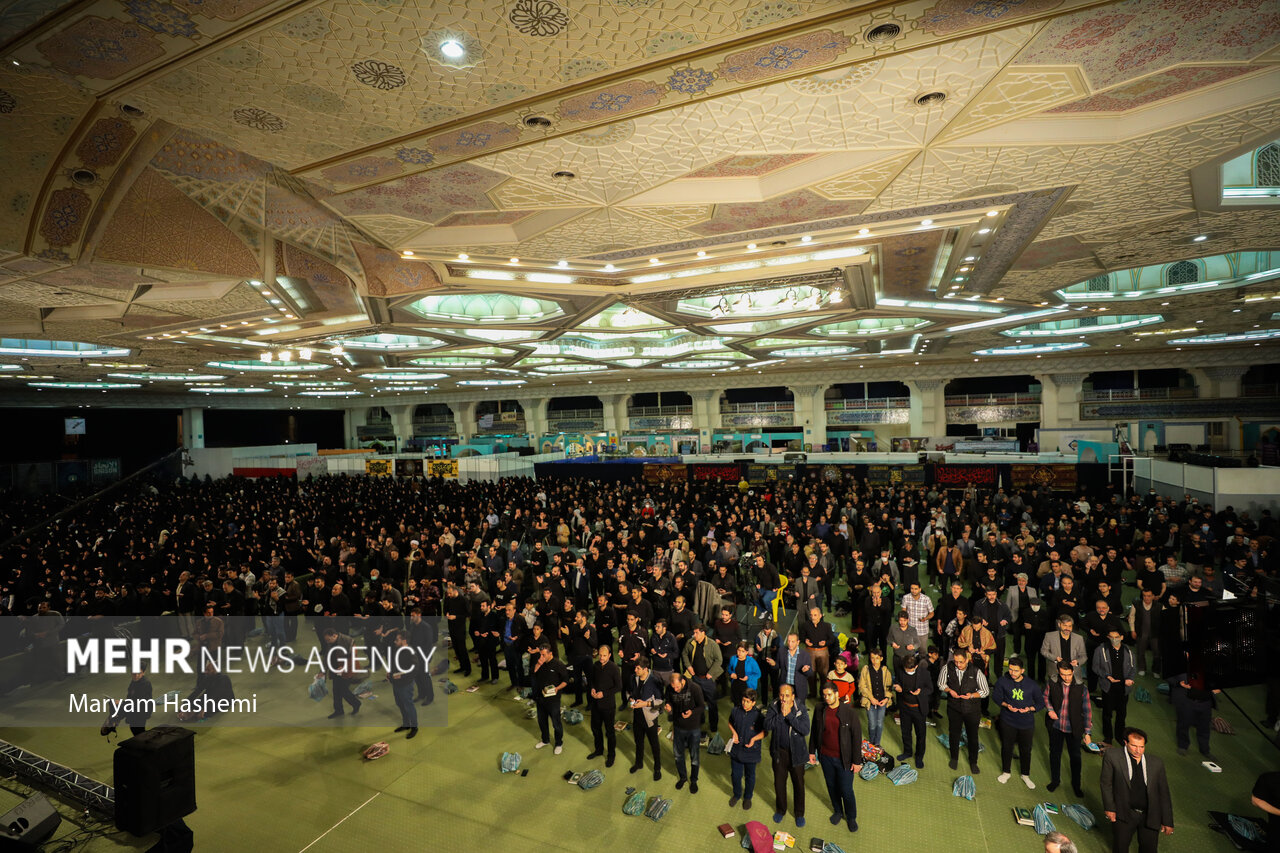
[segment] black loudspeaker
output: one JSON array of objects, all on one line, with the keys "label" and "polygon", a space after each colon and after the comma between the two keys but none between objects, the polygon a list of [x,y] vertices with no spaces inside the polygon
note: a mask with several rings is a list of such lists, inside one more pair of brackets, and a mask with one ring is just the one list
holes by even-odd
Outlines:
[{"label": "black loudspeaker", "polygon": [[60,825],[62,818],[45,796],[38,794],[28,799],[0,818],[0,838],[4,838],[5,844],[1,849],[33,849],[49,838]]},{"label": "black loudspeaker", "polygon": [[115,826],[136,836],[147,835],[196,811],[194,753],[194,732],[181,727],[163,726],[148,731],[120,743],[114,754]]}]

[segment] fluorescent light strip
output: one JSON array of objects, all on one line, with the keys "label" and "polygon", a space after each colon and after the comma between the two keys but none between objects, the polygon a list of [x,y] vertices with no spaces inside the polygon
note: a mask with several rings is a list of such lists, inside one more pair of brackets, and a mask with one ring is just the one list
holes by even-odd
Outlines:
[{"label": "fluorescent light strip", "polygon": [[1022,322],[1062,313],[1069,309],[1045,309],[1047,310],[1017,314],[949,327],[947,328],[947,332],[958,332],[1017,322]]}]

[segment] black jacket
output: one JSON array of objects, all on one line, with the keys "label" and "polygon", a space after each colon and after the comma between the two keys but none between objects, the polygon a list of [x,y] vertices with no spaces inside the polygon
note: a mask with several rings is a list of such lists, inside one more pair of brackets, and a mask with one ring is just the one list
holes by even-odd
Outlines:
[{"label": "black jacket", "polygon": [[[851,769],[862,764],[861,746],[863,741],[861,728],[857,713],[849,702],[840,702],[834,711],[839,721],[838,735],[841,762],[844,767]],[[809,741],[809,753],[816,755],[820,754],[825,727],[826,715],[834,712],[824,701],[814,713]]]},{"label": "black jacket", "polygon": [[616,694],[622,689],[621,675],[618,665],[611,660],[606,664],[601,664],[598,660],[593,662],[590,667],[588,680],[590,688],[604,693],[601,698],[590,698],[589,707],[596,710],[607,711],[612,711],[615,706]]}]

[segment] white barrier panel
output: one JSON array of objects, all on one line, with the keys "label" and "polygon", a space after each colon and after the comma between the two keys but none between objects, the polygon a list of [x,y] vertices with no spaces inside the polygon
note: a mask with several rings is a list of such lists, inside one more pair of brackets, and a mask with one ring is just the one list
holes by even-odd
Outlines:
[{"label": "white barrier panel", "polygon": [[1230,504],[1238,512],[1248,511],[1255,520],[1259,517],[1261,509],[1269,508],[1275,516],[1277,503],[1280,498],[1280,468],[1264,468],[1217,469],[1215,509],[1221,509]]},{"label": "white barrier panel", "polygon": [[[1028,464],[1033,463],[1060,464],[1073,464],[1077,462],[1076,454],[1048,453],[988,453],[982,454],[929,451],[930,461],[944,461],[948,464],[961,464],[968,462],[979,464],[1004,463]],[[806,453],[806,464],[891,464],[895,465],[918,464],[919,454],[915,452],[887,452],[881,453],[855,452]],[[757,463],[783,463],[782,458],[777,454],[722,453],[718,454],[693,454],[680,456],[682,463],[708,463],[733,461],[739,459],[749,459]]]},{"label": "white barrier panel", "polygon": [[1217,469],[1192,465],[1184,465],[1184,485],[1187,490],[1210,493],[1215,493],[1215,473]]},{"label": "white barrier panel", "polygon": [[202,477],[206,475],[216,478],[230,476],[236,467],[250,467],[247,460],[259,460],[271,457],[283,457],[289,460],[287,467],[293,467],[292,457],[301,456],[311,456],[317,454],[317,444],[292,444],[222,448],[192,448],[185,451],[193,464],[184,468],[184,475]]}]

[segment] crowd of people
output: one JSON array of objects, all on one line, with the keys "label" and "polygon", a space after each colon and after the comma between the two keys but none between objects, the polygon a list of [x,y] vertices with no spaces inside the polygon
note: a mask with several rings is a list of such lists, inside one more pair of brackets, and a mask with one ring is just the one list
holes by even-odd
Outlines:
[{"label": "crowd of people", "polygon": [[[809,476],[752,487],[727,482],[457,481],[355,477],[189,480],[132,487],[10,541],[0,557],[0,608],[0,629],[39,647],[57,643],[61,618],[176,614],[183,633],[201,643],[244,640],[224,627],[256,618],[272,647],[295,643],[302,623],[323,646],[350,645],[356,636],[387,646],[433,647],[439,623],[454,654],[454,676],[469,677],[528,693],[536,708],[539,747],[562,751],[562,696],[590,713],[595,758],[614,765],[620,730],[630,729],[636,774],[649,762],[654,780],[662,778],[660,736],[671,740],[677,788],[697,794],[701,752],[725,744],[732,770],[732,805],[752,809],[757,766],[767,759],[773,769],[775,822],[791,810],[799,827],[806,817],[804,767],[821,767],[834,823],[858,829],[852,776],[890,748],[883,734],[890,717],[900,730],[896,760],[923,770],[928,729],[946,717],[951,769],[979,774],[978,735],[997,712],[1002,784],[1017,773],[1029,789],[1037,718],[1047,731],[1051,792],[1061,786],[1064,751],[1071,790],[1081,797],[1081,749],[1111,743],[1125,791],[1115,830],[1153,850],[1153,833],[1173,830],[1162,766],[1143,755],[1147,734],[1127,727],[1126,707],[1140,678],[1166,679],[1175,712],[1175,747],[1185,755],[1194,727],[1200,752],[1209,758],[1214,685],[1189,660],[1185,611],[1230,592],[1264,606],[1277,569],[1274,519],[1156,495],[1077,495],[1037,490],[876,486],[850,478]],[[409,738],[418,732],[414,705],[432,702],[432,675],[423,668],[394,677],[393,689]],[[333,717],[359,713],[348,672],[333,671]],[[14,499],[2,519],[16,536],[41,509]],[[1266,713],[1275,724],[1274,677]]]}]

